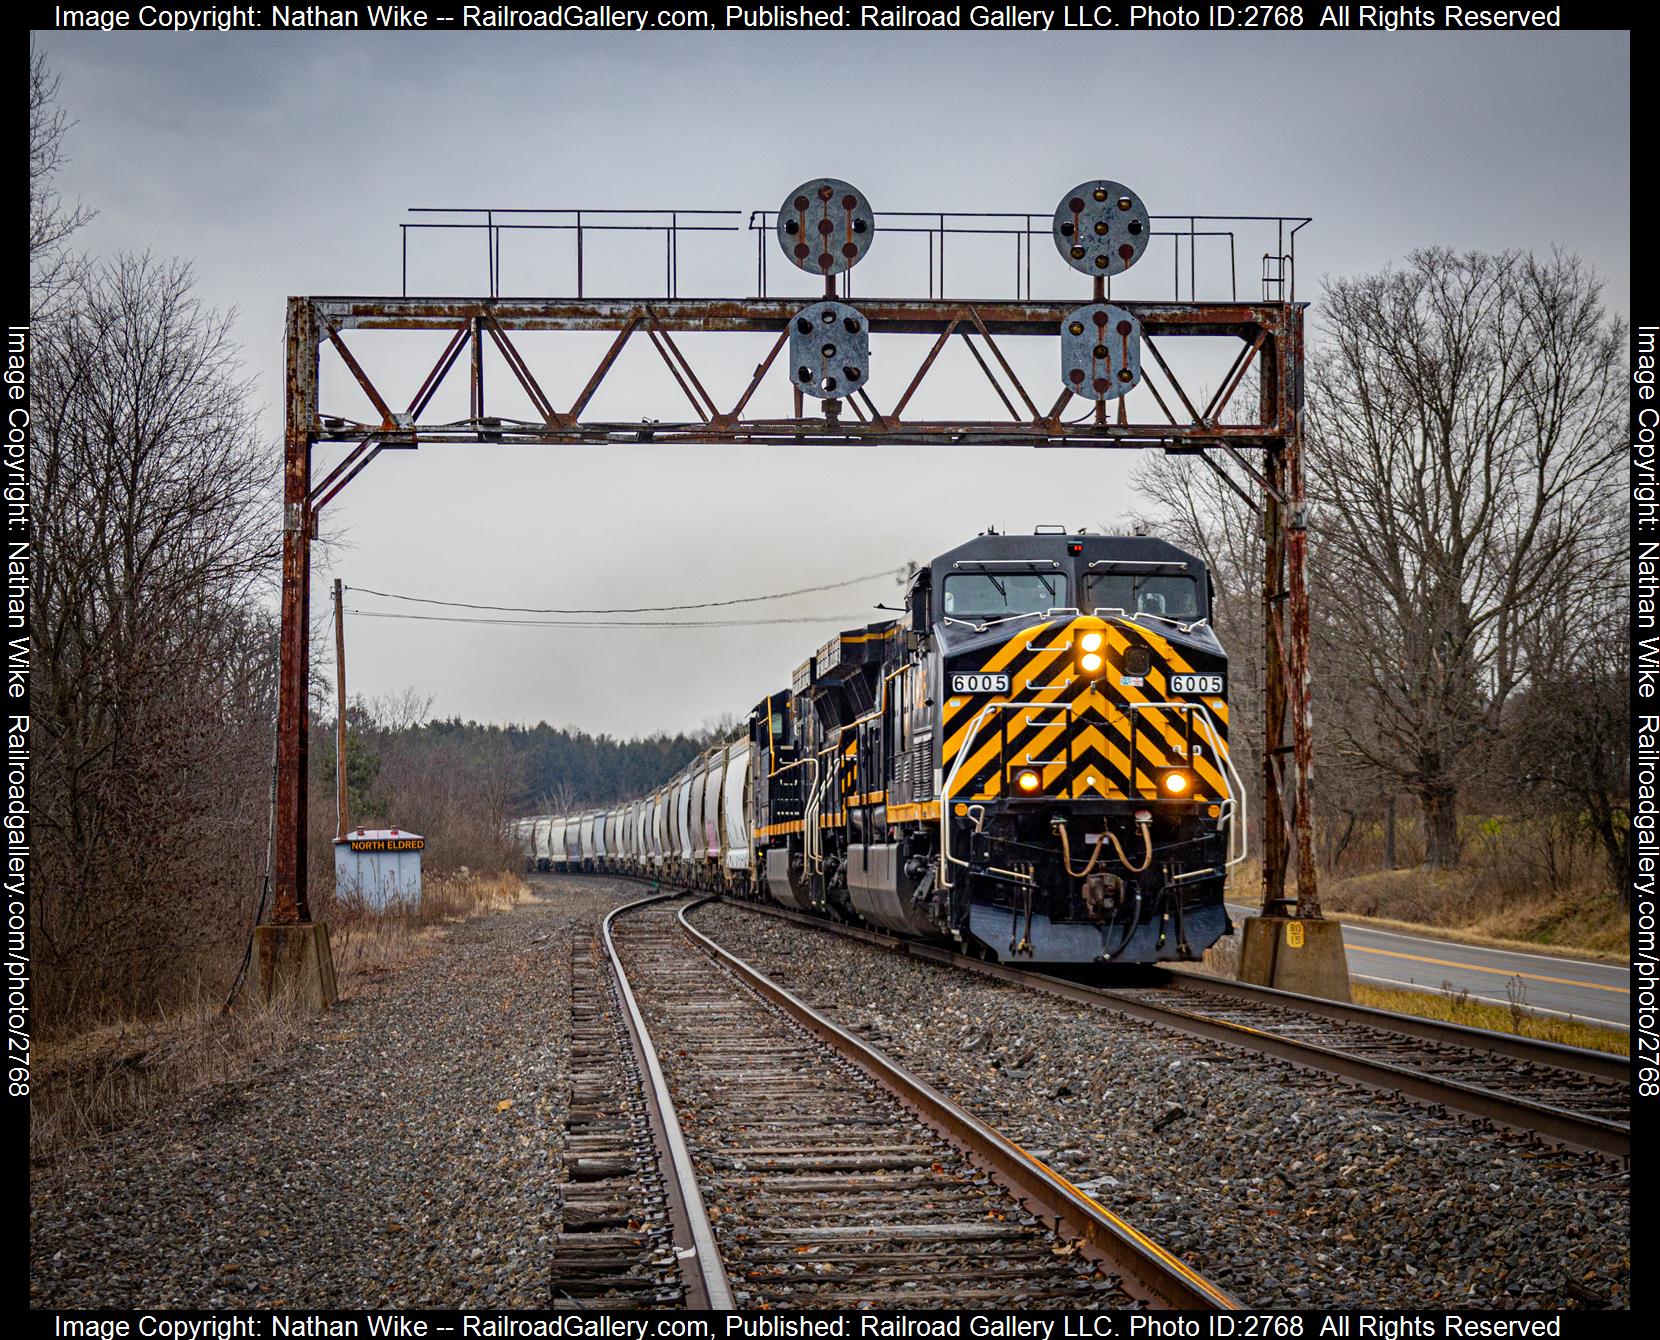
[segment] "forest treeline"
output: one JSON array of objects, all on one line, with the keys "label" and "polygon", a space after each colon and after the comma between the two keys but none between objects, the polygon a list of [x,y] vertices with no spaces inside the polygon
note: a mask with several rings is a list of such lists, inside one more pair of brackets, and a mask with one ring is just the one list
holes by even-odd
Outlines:
[{"label": "forest treeline", "polygon": [[[529,813],[565,813],[614,803],[654,789],[725,731],[721,728],[628,740],[547,725],[524,726],[429,718],[424,702],[409,694],[366,702],[354,700],[347,710],[347,804],[352,826],[398,826],[427,836],[427,867],[440,872],[463,867],[482,870],[516,867],[521,855],[505,836],[504,818]],[[336,819],[335,731],[327,715],[317,712],[311,753],[313,883],[325,889],[333,879],[328,846]]]},{"label": "forest treeline", "polygon": [[516,763],[517,788],[509,795],[508,812],[562,812],[605,805],[639,796],[661,784],[716,739],[721,732],[711,730],[626,740],[540,723],[534,727],[493,725],[455,720],[434,721],[421,728],[420,738],[437,742],[448,740],[487,751],[503,748]]}]

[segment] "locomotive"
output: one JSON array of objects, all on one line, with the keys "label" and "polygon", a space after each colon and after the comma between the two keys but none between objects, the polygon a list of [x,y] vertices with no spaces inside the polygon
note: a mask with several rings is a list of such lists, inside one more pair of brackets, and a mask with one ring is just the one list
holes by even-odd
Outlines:
[{"label": "locomotive", "polygon": [[1068,533],[1054,527],[1029,536],[987,532],[939,556],[912,575],[903,617],[840,633],[797,668],[791,683],[755,706],[742,736],[721,742],[652,795],[602,813],[521,819],[517,829],[534,863],[553,870],[615,870],[753,898],[910,937],[949,942],[986,958],[1021,965],[1131,964],[1197,958],[1231,927],[1222,898],[1228,868],[1245,856],[1244,789],[1228,755],[1227,657],[1208,620],[1215,591],[1201,559],[1157,537]]}]

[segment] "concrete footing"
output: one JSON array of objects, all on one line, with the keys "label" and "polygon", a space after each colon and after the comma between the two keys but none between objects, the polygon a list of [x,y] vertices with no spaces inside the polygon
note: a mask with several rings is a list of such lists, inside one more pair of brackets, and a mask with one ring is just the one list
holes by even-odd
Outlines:
[{"label": "concrete footing", "polygon": [[1350,1000],[1349,976],[1340,923],[1323,919],[1301,919],[1278,916],[1252,916],[1245,918],[1236,977],[1242,982],[1346,1002]]},{"label": "concrete footing", "polygon": [[330,1008],[338,999],[332,954],[326,924],[305,922],[285,925],[261,924],[254,929],[254,950],[258,973],[258,989],[263,1002],[291,991],[298,1002],[317,1014]]}]

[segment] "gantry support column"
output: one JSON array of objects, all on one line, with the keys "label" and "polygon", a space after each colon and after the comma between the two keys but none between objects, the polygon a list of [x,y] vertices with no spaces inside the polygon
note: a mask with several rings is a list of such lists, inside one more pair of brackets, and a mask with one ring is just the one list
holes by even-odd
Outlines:
[{"label": "gantry support column", "polygon": [[1285,730],[1288,697],[1285,608],[1289,595],[1284,583],[1286,550],[1285,450],[1282,443],[1274,443],[1265,452],[1266,499],[1262,515],[1264,531],[1264,570],[1262,594],[1264,746],[1262,760],[1262,915],[1283,916],[1291,910],[1285,887],[1290,847]]},{"label": "gantry support column", "polygon": [[[1307,579],[1307,506],[1303,467],[1303,315],[1301,307],[1289,306],[1270,375],[1277,379],[1284,416],[1284,436],[1265,451],[1263,626],[1264,630],[1263,877],[1261,913],[1246,920],[1238,967],[1239,980],[1340,1000],[1351,998],[1340,923],[1325,921],[1320,909],[1311,795],[1313,751],[1309,675],[1311,625]],[[1297,882],[1294,895],[1287,895],[1286,880],[1293,846],[1296,854]]]},{"label": "gantry support column", "polygon": [[313,1011],[329,1008],[337,997],[327,926],[312,921],[307,888],[309,606],[311,525],[310,490],[311,432],[317,412],[318,330],[310,300],[291,297],[287,309],[281,615],[277,725],[277,784],[273,870],[274,892],[269,922],[255,929],[259,989],[264,999],[290,991]]},{"label": "gantry support column", "polygon": [[1304,478],[1303,331],[1302,308],[1292,308],[1289,336],[1294,343],[1295,382],[1285,400],[1290,420],[1284,451],[1284,488],[1289,502],[1284,534],[1288,631],[1286,704],[1290,717],[1294,779],[1293,809],[1298,878],[1296,901],[1299,916],[1312,919],[1321,918],[1311,795],[1313,759],[1309,661],[1311,634],[1310,602],[1307,581],[1308,508]]}]

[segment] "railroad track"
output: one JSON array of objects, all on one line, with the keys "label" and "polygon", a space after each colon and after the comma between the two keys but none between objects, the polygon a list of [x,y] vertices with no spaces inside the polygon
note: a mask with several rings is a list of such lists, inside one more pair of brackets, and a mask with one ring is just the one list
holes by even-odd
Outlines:
[{"label": "railroad track", "polygon": [[673,1240],[667,1189],[659,1162],[652,1112],[640,1082],[642,1059],[625,1027],[610,969],[591,944],[573,947],[569,1087],[564,1148],[567,1175],[550,1279],[550,1301],[556,1308],[684,1306],[687,1296]]},{"label": "railroad track", "polygon": [[1248,1046],[1360,1082],[1481,1117],[1583,1149],[1627,1158],[1630,1151],[1629,1085],[1564,1065],[1556,1053],[1549,1062],[1488,1050],[1479,1039],[1435,1038],[1395,1031],[1386,1018],[1338,1017],[1306,1011],[1291,1001],[1243,998],[1192,983],[1184,972],[1178,981],[1154,989],[1116,989],[1110,993],[1124,1008],[1150,1008],[1153,1018],[1229,1042],[1243,1038]]},{"label": "railroad track", "polygon": [[853,938],[1021,985],[1027,989],[1119,1013],[1279,1058],[1305,1070],[1326,1073],[1435,1107],[1463,1113],[1573,1148],[1630,1159],[1630,1065],[1624,1058],[1597,1052],[1176,971],[1166,972],[1163,984],[1145,987],[1098,987],[1012,967],[763,904],[723,899],[729,906]]},{"label": "railroad track", "polygon": [[1232,1308],[1231,1297],[949,1099],[845,1032],[687,923],[681,906],[668,894],[624,906],[609,915],[601,931],[658,1143],[675,1254],[686,1277],[686,1303],[695,1307],[975,1306]]}]

